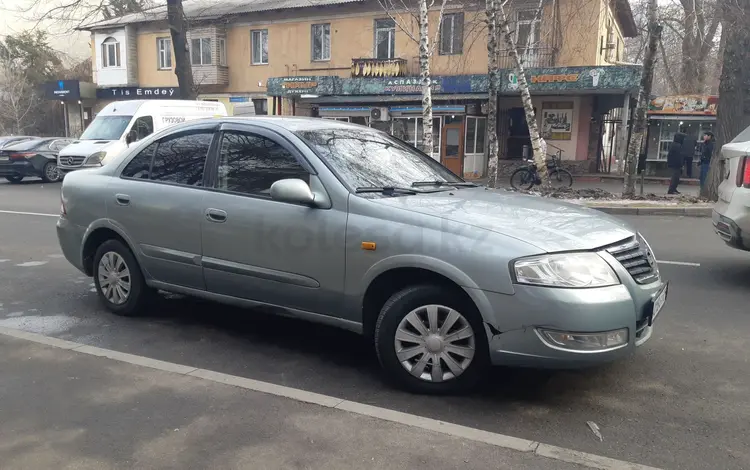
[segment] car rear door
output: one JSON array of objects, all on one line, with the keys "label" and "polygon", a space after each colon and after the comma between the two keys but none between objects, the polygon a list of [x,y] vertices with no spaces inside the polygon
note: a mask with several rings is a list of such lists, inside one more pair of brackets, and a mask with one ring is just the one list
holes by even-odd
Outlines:
[{"label": "car rear door", "polygon": [[124,167],[119,178],[114,178],[108,189],[106,202],[108,218],[125,232],[138,252],[139,260],[149,276],[159,282],[201,290],[205,289],[201,264],[201,226],[203,202],[206,193],[204,189],[205,165],[218,125],[213,123],[194,126],[172,133],[150,144],[133,157]]}]

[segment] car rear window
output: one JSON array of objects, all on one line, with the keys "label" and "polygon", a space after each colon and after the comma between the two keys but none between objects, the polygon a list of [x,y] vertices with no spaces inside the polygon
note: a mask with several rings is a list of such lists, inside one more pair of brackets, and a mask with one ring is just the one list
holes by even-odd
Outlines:
[{"label": "car rear window", "polygon": [[29,140],[23,141],[19,143],[12,143],[5,148],[7,150],[17,150],[22,151],[36,149],[41,146],[49,143],[49,140],[40,140],[37,139],[33,140]]},{"label": "car rear window", "polygon": [[731,142],[732,143],[737,143],[750,142],[750,126],[744,130],[737,135]]}]

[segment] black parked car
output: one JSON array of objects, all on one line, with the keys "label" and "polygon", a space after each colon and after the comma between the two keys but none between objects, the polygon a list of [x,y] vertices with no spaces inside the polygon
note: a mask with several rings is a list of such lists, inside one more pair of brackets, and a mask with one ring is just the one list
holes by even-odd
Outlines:
[{"label": "black parked car", "polygon": [[57,168],[57,156],[60,150],[71,143],[73,139],[59,138],[35,138],[3,147],[0,151],[0,175],[12,183],[19,183],[25,177],[41,177],[44,182],[56,182],[61,180],[62,176]]}]

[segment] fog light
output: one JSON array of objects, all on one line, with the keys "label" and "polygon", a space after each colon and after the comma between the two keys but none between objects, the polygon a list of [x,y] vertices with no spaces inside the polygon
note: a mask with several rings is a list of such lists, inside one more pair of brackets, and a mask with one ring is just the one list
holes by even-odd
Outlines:
[{"label": "fog light", "polygon": [[593,352],[614,349],[628,344],[628,328],[599,333],[576,333],[539,329],[537,331],[542,339],[551,346],[569,350],[585,352]]}]

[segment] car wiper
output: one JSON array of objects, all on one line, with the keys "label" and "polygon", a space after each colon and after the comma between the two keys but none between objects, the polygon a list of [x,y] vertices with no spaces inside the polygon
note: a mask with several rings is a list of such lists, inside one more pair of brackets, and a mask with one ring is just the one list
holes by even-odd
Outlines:
[{"label": "car wiper", "polygon": [[408,194],[413,195],[419,193],[415,189],[409,188],[398,187],[390,186],[384,186],[382,187],[359,187],[355,189],[355,193],[373,193],[396,194]]},{"label": "car wiper", "polygon": [[411,187],[436,186],[440,187],[443,186],[466,187],[477,187],[476,183],[466,182],[458,182],[436,181],[420,181],[412,183]]}]

